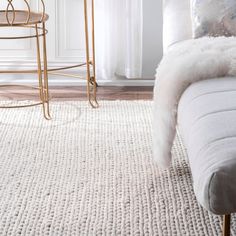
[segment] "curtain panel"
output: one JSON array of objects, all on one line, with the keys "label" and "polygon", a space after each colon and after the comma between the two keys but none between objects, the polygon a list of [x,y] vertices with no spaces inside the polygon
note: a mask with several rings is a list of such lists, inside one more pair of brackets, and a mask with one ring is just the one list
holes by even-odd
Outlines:
[{"label": "curtain panel", "polygon": [[97,75],[99,79],[114,80],[120,77],[132,78],[141,78],[142,70],[142,28],[143,17],[142,0],[95,0],[96,33],[96,53]]}]

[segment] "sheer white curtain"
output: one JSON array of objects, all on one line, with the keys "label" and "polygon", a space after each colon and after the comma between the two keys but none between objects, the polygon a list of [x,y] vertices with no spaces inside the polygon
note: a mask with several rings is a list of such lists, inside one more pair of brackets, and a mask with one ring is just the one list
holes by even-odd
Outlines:
[{"label": "sheer white curtain", "polygon": [[95,0],[96,34],[96,60],[98,79],[115,79],[121,76],[128,78],[141,78],[142,68],[142,0]]}]

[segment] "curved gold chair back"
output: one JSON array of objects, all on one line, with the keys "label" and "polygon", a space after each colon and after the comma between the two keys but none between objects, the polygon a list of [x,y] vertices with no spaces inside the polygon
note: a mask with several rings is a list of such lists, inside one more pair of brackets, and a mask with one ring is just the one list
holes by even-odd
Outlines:
[{"label": "curved gold chair back", "polygon": [[[22,25],[26,25],[30,24],[31,15],[36,13],[41,15],[41,20],[38,21],[41,22],[42,22],[45,16],[45,5],[44,0],[40,0],[41,6],[41,10],[42,11],[38,12],[33,11],[31,7],[29,1],[31,0],[4,0],[6,3],[6,8],[4,9],[0,9],[0,14],[5,14],[6,21],[9,27],[15,24],[18,24],[18,22],[16,22],[16,15],[18,12],[22,12],[25,14],[27,14],[27,17],[19,24]],[[23,2],[25,6],[23,10],[16,7],[16,3],[20,2],[19,1]]]}]

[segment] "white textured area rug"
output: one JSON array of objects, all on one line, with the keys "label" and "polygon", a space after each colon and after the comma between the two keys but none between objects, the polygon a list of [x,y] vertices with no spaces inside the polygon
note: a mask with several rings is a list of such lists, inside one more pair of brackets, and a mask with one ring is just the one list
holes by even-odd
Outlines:
[{"label": "white textured area rug", "polygon": [[[151,119],[152,103],[143,101],[135,102],[118,101],[114,102],[101,102],[101,108],[96,110],[91,109],[86,102],[74,102],[52,103],[53,120],[48,122],[43,119],[40,107],[16,110],[0,110],[0,235],[33,235],[73,236],[88,235],[189,235],[193,236],[197,235],[212,236],[221,234],[221,218],[210,214],[202,209],[197,203],[193,192],[189,167],[187,163],[185,150],[179,138],[176,140],[173,152],[175,163],[170,172],[159,173],[158,168],[152,160],[152,142],[151,138],[152,130]],[[236,226],[232,228],[236,233]]]}]

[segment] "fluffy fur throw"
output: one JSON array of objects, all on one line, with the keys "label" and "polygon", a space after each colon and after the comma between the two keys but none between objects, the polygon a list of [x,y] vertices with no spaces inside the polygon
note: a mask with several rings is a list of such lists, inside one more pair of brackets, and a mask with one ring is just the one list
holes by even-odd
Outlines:
[{"label": "fluffy fur throw", "polygon": [[168,168],[171,164],[171,151],[176,132],[177,114],[177,106],[182,94],[188,86],[197,81],[226,76],[236,76],[236,37],[227,38],[223,37],[215,38],[210,38],[207,37],[203,38],[184,41],[173,46],[171,48],[164,56],[157,70],[154,94],[154,158],[161,168]]}]

